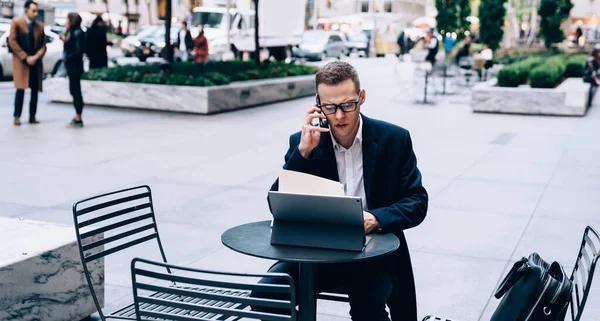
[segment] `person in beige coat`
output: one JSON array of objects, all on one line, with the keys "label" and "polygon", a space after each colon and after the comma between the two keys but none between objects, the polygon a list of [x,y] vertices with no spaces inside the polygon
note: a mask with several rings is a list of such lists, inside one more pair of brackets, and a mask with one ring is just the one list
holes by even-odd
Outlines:
[{"label": "person in beige coat", "polygon": [[46,51],[46,39],[44,31],[44,25],[40,22],[36,20],[38,15],[38,7],[37,3],[31,0],[27,0],[24,6],[26,15],[13,19],[8,40],[9,45],[13,55],[13,81],[16,88],[14,118],[14,125],[18,126],[21,124],[20,119],[22,111],[25,89],[31,88],[31,95],[29,115],[29,123],[34,124],[39,123],[36,118],[38,91],[42,91],[42,84],[43,72],[42,59]]}]

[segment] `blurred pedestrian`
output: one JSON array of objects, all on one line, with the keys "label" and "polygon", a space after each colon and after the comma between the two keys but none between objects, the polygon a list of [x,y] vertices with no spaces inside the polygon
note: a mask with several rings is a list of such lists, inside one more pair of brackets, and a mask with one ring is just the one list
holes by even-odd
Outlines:
[{"label": "blurred pedestrian", "polygon": [[194,46],[194,42],[190,31],[187,27],[187,22],[183,21],[181,25],[181,31],[177,34],[177,38],[175,43],[175,47],[178,51],[180,59],[185,62],[187,62],[189,58],[189,53],[193,50]]},{"label": "blurred pedestrian", "polygon": [[429,62],[434,66],[436,62],[436,56],[438,52],[439,48],[439,42],[437,38],[434,34],[432,30],[429,30],[427,34],[428,49],[428,53],[425,60]]},{"label": "blurred pedestrian", "polygon": [[578,26],[575,33],[574,42],[575,45],[579,46],[579,39],[583,36],[583,32],[580,26]]},{"label": "blurred pedestrian", "polygon": [[473,43],[473,38],[469,35],[465,40],[464,44],[463,45],[459,50],[456,56],[456,64],[460,66],[461,65],[460,61],[462,58],[469,57],[470,53],[470,48],[472,41]]},{"label": "blurred pedestrian", "polygon": [[594,95],[600,85],[600,44],[596,44],[591,54],[588,58],[584,67],[583,74],[583,81],[590,84],[587,106],[591,106]]},{"label": "blurred pedestrian", "polygon": [[9,49],[12,53],[13,57],[13,82],[16,89],[14,111],[14,126],[21,126],[20,118],[24,100],[24,93],[25,89],[30,88],[31,92],[29,115],[29,124],[35,124],[39,123],[36,118],[38,95],[38,91],[42,91],[42,79],[43,73],[42,58],[46,52],[46,39],[44,31],[44,25],[40,22],[36,20],[38,15],[38,4],[32,0],[27,0],[24,5],[25,11],[24,16],[13,19],[8,39]]},{"label": "blurred pedestrian", "polygon": [[207,60],[209,53],[208,47],[208,43],[207,39],[204,34],[204,31],[202,27],[200,27],[199,33],[197,37],[194,39],[194,43],[193,47],[195,52],[195,61],[196,63],[200,62],[204,62]]},{"label": "blurred pedestrian", "polygon": [[67,30],[65,34],[60,36],[64,43],[63,57],[67,71],[67,75],[69,79],[69,84],[70,92],[72,96],[76,114],[70,125],[74,127],[83,127],[83,122],[81,117],[84,104],[81,89],[81,78],[84,71],[83,58],[85,42],[85,35],[81,28],[82,19],[79,14],[73,12],[69,12],[65,26]]},{"label": "blurred pedestrian", "polygon": [[85,39],[86,41],[85,45],[86,53],[89,59],[89,68],[91,69],[104,68],[108,66],[107,46],[112,46],[113,44],[107,40],[107,28],[105,23],[100,15],[98,15],[93,22],[90,28],[87,30]]},{"label": "blurred pedestrian", "polygon": [[407,52],[406,47],[407,47],[405,39],[405,34],[404,30],[402,30],[399,35],[397,39],[397,43],[399,47],[399,51],[397,57],[401,59],[402,60],[404,60],[404,54],[408,53]]}]

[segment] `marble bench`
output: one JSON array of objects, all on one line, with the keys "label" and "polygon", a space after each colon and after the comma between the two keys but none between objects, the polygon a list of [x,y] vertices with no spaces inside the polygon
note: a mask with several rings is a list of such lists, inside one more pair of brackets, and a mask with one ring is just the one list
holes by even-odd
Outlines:
[{"label": "marble bench", "polygon": [[[74,321],[83,319],[97,311],[84,275],[73,227],[43,222],[0,217],[0,320],[5,321],[13,320],[26,321],[40,320],[45,321]],[[99,260],[91,268],[90,273],[95,283],[95,288],[99,296],[100,304],[104,306],[104,260]]]},{"label": "marble bench", "polygon": [[[589,84],[583,82],[581,78],[568,78],[555,88],[551,89],[522,87],[516,88],[500,87],[496,86],[497,79],[493,79],[489,81],[473,86],[471,105],[473,111],[478,112],[507,113],[523,114],[544,115],[583,116],[587,113],[587,103],[589,88]],[[595,96],[593,101],[592,106],[600,104],[599,94]]]}]

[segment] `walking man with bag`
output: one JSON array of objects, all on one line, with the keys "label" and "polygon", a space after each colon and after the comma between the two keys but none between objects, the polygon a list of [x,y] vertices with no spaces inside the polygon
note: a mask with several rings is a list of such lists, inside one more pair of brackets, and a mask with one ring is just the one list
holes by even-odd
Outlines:
[{"label": "walking man with bag", "polygon": [[29,124],[35,124],[39,123],[36,118],[38,95],[38,91],[42,91],[42,80],[43,72],[42,59],[46,52],[46,39],[44,31],[44,25],[40,22],[36,20],[38,15],[38,5],[33,0],[27,0],[24,5],[25,11],[24,16],[13,19],[11,26],[8,43],[13,56],[13,82],[16,89],[14,116],[14,125],[17,126],[21,125],[20,119],[24,100],[24,93],[25,89],[30,88],[31,92],[29,115]]}]

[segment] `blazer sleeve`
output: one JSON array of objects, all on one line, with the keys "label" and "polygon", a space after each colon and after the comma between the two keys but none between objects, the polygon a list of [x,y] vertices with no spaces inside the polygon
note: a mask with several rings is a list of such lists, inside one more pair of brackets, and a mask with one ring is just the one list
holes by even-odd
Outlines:
[{"label": "blazer sleeve", "polygon": [[19,44],[17,39],[18,37],[18,26],[15,19],[14,21],[14,18],[11,24],[10,32],[8,38],[8,44],[12,50],[13,53],[19,60],[24,61],[28,56],[28,54],[23,50]]},{"label": "blazer sleeve", "polygon": [[40,48],[36,53],[40,58],[40,59],[46,54],[47,48],[47,40],[45,32],[44,26],[42,23],[41,28],[42,31],[40,37],[41,35],[42,40],[41,42],[42,44]]},{"label": "blazer sleeve", "polygon": [[417,167],[417,161],[413,149],[410,134],[407,132],[404,139],[404,143],[400,153],[405,156],[401,158],[399,165],[401,167],[400,174],[400,187],[403,191],[397,201],[389,206],[375,209],[367,210],[371,213],[378,219],[382,232],[393,232],[411,228],[419,225],[425,218],[428,207],[428,193],[422,185],[422,179],[421,174]]},{"label": "blazer sleeve", "polygon": [[[298,135],[291,135],[289,141],[289,148],[284,157],[285,165],[284,163],[283,169],[288,170],[306,173],[310,173],[314,171],[315,167],[319,165],[315,162],[317,162],[312,156],[308,159],[304,158],[298,149],[299,139]],[[271,191],[278,191],[278,178],[271,187]]]}]

